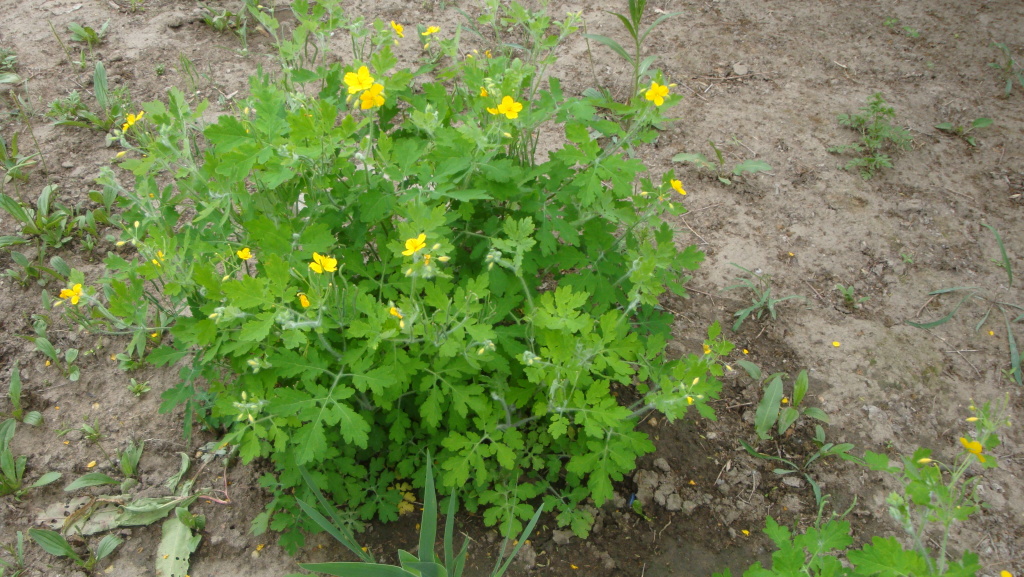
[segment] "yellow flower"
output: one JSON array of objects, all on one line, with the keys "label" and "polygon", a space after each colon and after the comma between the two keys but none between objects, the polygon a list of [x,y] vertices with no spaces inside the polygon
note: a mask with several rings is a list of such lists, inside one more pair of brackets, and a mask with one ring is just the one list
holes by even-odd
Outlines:
[{"label": "yellow flower", "polygon": [[488,58],[492,58],[492,54],[490,50],[488,49],[489,50],[485,50],[485,57]]},{"label": "yellow flower", "polygon": [[968,441],[965,437],[961,437],[959,440],[966,450],[970,453],[978,457],[980,463],[986,462],[986,458],[982,454],[983,448],[980,442],[976,441]]},{"label": "yellow flower", "polygon": [[707,344],[703,344],[703,352],[706,356],[707,355],[711,353],[711,349],[710,348]]},{"label": "yellow flower", "polygon": [[933,462],[933,459],[929,458],[922,458],[918,460],[917,459],[917,463],[923,465],[928,464]]},{"label": "yellow flower", "polygon": [[400,38],[404,38],[404,26],[395,22],[393,19],[390,23],[391,27]]},{"label": "yellow flower", "polygon": [[319,254],[314,251],[313,260],[309,264],[309,268],[318,274],[322,274],[324,272],[335,272],[337,269],[337,260],[329,256]]},{"label": "yellow flower", "polygon": [[365,110],[381,106],[385,103],[385,99],[382,94],[384,87],[380,84],[375,83],[367,90],[360,95],[361,109]]},{"label": "yellow flower", "polygon": [[97,462],[95,460],[90,462],[86,465],[87,467],[88,468],[92,468],[96,466],[97,464]]},{"label": "yellow flower", "polygon": [[687,395],[686,400],[689,405],[692,405],[694,402],[694,400],[692,396],[688,396]]},{"label": "yellow flower", "polygon": [[399,319],[403,319],[404,317],[401,312],[397,307],[390,307],[389,312],[390,315],[395,317]]},{"label": "yellow flower", "polygon": [[523,105],[517,102],[510,96],[504,96],[501,103],[495,108],[487,108],[487,111],[493,115],[504,114],[509,119],[515,119],[518,117],[518,113],[523,110]]},{"label": "yellow flower", "polygon": [[123,151],[119,151],[114,157],[118,159],[121,158],[125,156],[127,151],[121,150]]},{"label": "yellow flower", "polygon": [[421,35],[422,36],[426,37],[436,33],[440,31],[440,28],[436,26],[431,26],[426,29],[426,31],[422,32]]},{"label": "yellow flower", "polygon": [[977,417],[970,417],[965,420],[968,422],[975,422],[979,420],[979,418]]},{"label": "yellow flower", "polygon": [[838,341],[833,341],[832,343],[833,347],[840,347],[841,345],[842,344]]},{"label": "yellow flower", "polygon": [[748,355],[749,353],[750,352],[746,349],[743,349],[742,352],[744,355]]},{"label": "yellow flower", "polygon": [[432,258],[432,255],[428,253],[424,255],[423,262],[424,260],[424,265],[429,267],[430,266],[430,262]]},{"label": "yellow flower", "polygon": [[481,87],[480,89],[479,96],[485,98],[488,96],[488,92],[485,87]]},{"label": "yellow flower", "polygon": [[131,114],[129,113],[126,118],[126,122],[122,126],[122,132],[125,132],[139,120],[144,116],[144,111],[140,111],[138,115]]},{"label": "yellow flower", "polygon": [[79,283],[74,285],[71,289],[62,289],[59,295],[59,299],[70,299],[72,305],[76,305],[79,303],[82,293],[82,285]]},{"label": "yellow flower", "polygon": [[660,106],[664,104],[664,100],[669,94],[669,87],[664,85],[660,85],[652,81],[650,89],[645,92],[645,99],[653,102],[656,106]]},{"label": "yellow flower", "polygon": [[370,74],[367,66],[362,66],[355,73],[351,72],[345,74],[343,81],[348,87],[348,94],[355,94],[362,91],[370,89],[374,83],[374,79]]},{"label": "yellow flower", "polygon": [[750,535],[750,531],[745,529],[741,530],[741,531],[744,536],[748,536]]},{"label": "yellow flower", "polygon": [[310,302],[307,296],[303,293],[298,293],[297,295],[299,299],[300,303],[300,304],[303,308],[307,308],[310,306]]},{"label": "yellow flower", "polygon": [[1003,569],[1000,573],[1000,577],[1014,577],[1012,573],[1008,571],[1004,570]]},{"label": "yellow flower", "polygon": [[152,264],[156,265],[156,266],[160,267],[162,262],[164,261],[164,253],[161,251],[157,251],[156,256],[157,257],[151,260]]},{"label": "yellow flower", "polygon": [[670,180],[670,184],[673,189],[680,194],[685,196],[687,193],[683,188],[680,180]]},{"label": "yellow flower", "polygon": [[788,397],[783,397],[781,400],[781,404],[783,404],[784,405],[789,403],[789,401]]},{"label": "yellow flower", "polygon": [[238,258],[244,261],[250,260],[252,258],[252,254],[250,248],[246,247],[236,252]]},{"label": "yellow flower", "polygon": [[426,247],[426,234],[421,234],[417,236],[419,237],[407,239],[405,243],[406,250],[402,254],[406,256],[411,256]]}]

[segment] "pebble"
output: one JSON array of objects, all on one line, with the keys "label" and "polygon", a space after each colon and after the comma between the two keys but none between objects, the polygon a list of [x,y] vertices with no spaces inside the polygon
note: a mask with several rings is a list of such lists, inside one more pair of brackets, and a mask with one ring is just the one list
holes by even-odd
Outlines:
[{"label": "pebble", "polygon": [[672,493],[674,494],[669,495],[666,501],[665,506],[666,510],[671,512],[680,511],[683,509],[683,503],[681,498],[678,494]]},{"label": "pebble", "polygon": [[666,473],[670,473],[672,469],[671,468],[668,462],[665,458],[661,457],[656,459],[653,464],[657,468]]},{"label": "pebble", "polygon": [[556,545],[567,545],[570,541],[571,537],[573,536],[573,532],[570,530],[554,530],[552,533],[552,538]]},{"label": "pebble", "polygon": [[804,479],[794,476],[784,476],[782,479],[783,484],[795,488],[799,488],[803,487],[804,483]]},{"label": "pebble", "polygon": [[733,65],[732,70],[733,74],[737,76],[741,76],[749,74],[749,67],[746,65],[737,63]]}]

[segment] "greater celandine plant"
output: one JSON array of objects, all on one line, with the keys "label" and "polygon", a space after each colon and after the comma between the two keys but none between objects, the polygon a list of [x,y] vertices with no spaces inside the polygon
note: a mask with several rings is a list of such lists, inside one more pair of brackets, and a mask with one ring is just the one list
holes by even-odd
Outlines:
[{"label": "greater celandine plant", "polygon": [[[522,502],[539,497],[560,523],[585,536],[594,520],[582,503],[602,504],[653,444],[635,425],[651,409],[677,420],[692,408],[710,419],[722,369],[719,358],[732,350],[715,325],[708,330],[704,353],[668,360],[665,351],[673,317],[658,305],[665,292],[686,295],[683,284],[704,258],[695,246],[680,246],[663,214],[682,214],[683,187],[672,172],[652,177],[643,162],[622,152],[652,136],[662,110],[680,101],[653,72],[628,103],[637,110],[628,129],[601,116],[589,101],[564,94],[557,78],[540,78],[558,42],[517,54],[467,51],[432,26],[410,41],[412,26],[347,19],[338,9],[296,2],[297,27],[292,39],[278,38],[284,70],[279,78],[262,72],[252,76],[250,95],[237,112],[207,125],[181,92],[171,89],[167,101],[144,104],[144,117],[123,132],[122,144],[129,152],[118,165],[135,176],[134,186],[123,188],[111,170],[100,181],[120,196],[125,227],[101,280],[88,282],[75,270],[68,286],[81,285],[78,302],[63,307],[84,324],[133,336],[128,352],[157,365],[181,364],[181,383],[162,394],[164,411],[184,406],[187,428],[196,416],[238,447],[243,461],[268,458],[276,470],[261,480],[274,496],[253,528],[283,531],[282,544],[292,552],[303,542],[297,498],[310,498],[299,468],[358,520],[395,519],[430,451],[446,491],[459,486],[466,506],[510,534],[519,533],[534,509]],[[362,59],[340,64],[306,56],[336,29],[352,35]],[[564,143],[538,162],[535,148],[542,129],[563,132]],[[395,43],[424,52],[420,69],[396,69]],[[536,33],[540,16],[512,3],[521,25]],[[575,32],[567,22],[550,22],[556,40]]]}]

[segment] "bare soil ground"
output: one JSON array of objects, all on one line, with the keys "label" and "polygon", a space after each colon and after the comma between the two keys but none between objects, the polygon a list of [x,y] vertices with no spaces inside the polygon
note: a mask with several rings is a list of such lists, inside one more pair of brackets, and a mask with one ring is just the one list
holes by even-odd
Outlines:
[{"label": "bare soil ground", "polygon": [[[699,244],[709,257],[690,285],[693,298],[665,303],[677,316],[677,352],[698,350],[705,327],[716,320],[728,326],[749,295],[725,289],[739,272],[731,263],[772,275],[774,295],[802,295],[781,305],[776,321],[748,321],[730,338],[768,371],[811,372],[811,402],[832,416],[828,439],[898,456],[925,445],[946,459],[957,453],[970,403],[1009,397],[1013,424],[996,451],[1001,468],[985,472],[978,489],[989,506],[955,531],[955,553],[966,547],[980,554],[985,574],[1024,573],[1024,438],[1017,423],[1024,421],[1023,392],[1003,375],[1010,362],[1005,323],[995,313],[976,331],[985,308],[966,305],[950,322],[926,332],[905,322],[940,319],[955,302],[927,295],[939,288],[971,286],[1007,303],[1024,305],[1018,280],[1009,288],[994,237],[983,223],[1001,232],[1012,265],[1023,274],[1024,87],[1004,96],[1004,78],[987,64],[1003,57],[991,44],[1005,42],[1019,61],[1024,59],[1024,4],[1016,0],[910,2],[817,0],[651,0],[652,13],[682,11],[654,33],[647,48],[687,100],[672,111],[679,117],[642,155],[657,174],[674,167],[686,186],[689,214],[675,220],[682,242]],[[668,424],[656,416],[642,423],[659,447],[619,489],[622,499],[602,509],[592,539],[567,538],[547,518],[524,551],[517,575],[703,576],[727,566],[736,571],[768,555],[770,542],[760,533],[766,513],[801,526],[815,519],[814,499],[806,483],[786,484],[767,463],[746,456],[736,439],[751,439],[759,389],[736,371],[717,406],[720,420]],[[193,2],[145,0],[133,11],[127,0],[0,1],[0,46],[15,50],[25,84],[12,88],[30,107],[20,110],[4,89],[0,133],[7,139],[18,132],[23,150],[41,153],[28,181],[7,184],[5,192],[33,199],[45,184],[57,184],[61,203],[87,207],[97,171],[114,157],[99,132],[54,126],[41,113],[74,88],[87,92],[91,75],[69,60],[47,23],[68,43],[67,23],[110,24],[107,40],[87,59],[104,61],[113,86],[128,86],[136,103],[162,98],[170,85],[211,103],[210,116],[231,110],[255,68],[275,66],[267,35],[252,33],[245,51],[238,37],[205,26]],[[125,343],[72,330],[51,317],[49,336],[59,348],[79,347],[82,378],[70,383],[21,337],[32,335],[42,287],[0,278],[0,390],[5,391],[13,362],[21,366],[28,409],[43,412],[42,427],[19,427],[14,452],[29,455],[29,480],[51,469],[64,473],[62,481],[18,500],[0,499],[0,544],[35,525],[38,511],[67,498],[61,488],[95,460],[110,469],[101,449],[74,432],[59,438],[54,431],[97,420],[106,437],[99,443],[108,454],[133,439],[147,442],[141,465],[143,488],[156,488],[178,468],[178,451],[191,453],[211,438],[200,435],[184,445],[179,414],[157,414],[160,393],[176,383],[176,371],[145,368],[126,374],[109,358]],[[193,508],[210,519],[189,575],[283,575],[297,568],[270,535],[250,536],[248,523],[264,506],[259,467],[208,468],[198,482],[228,488],[231,505],[203,502]],[[895,167],[868,181],[840,167],[850,158],[830,153],[827,147],[853,142],[856,134],[836,123],[836,114],[855,112],[874,92],[881,92],[913,136],[913,149],[895,155]],[[858,540],[900,532],[889,519],[884,499],[893,486],[884,477],[831,459],[815,466],[811,472],[842,511],[856,500],[851,516]],[[599,84],[623,98],[628,90],[626,67],[612,52],[577,36],[563,48],[555,71],[568,95]],[[474,4],[382,0],[353,4],[353,13],[406,23],[438,25],[448,34]],[[97,570],[117,576],[152,575],[160,529],[156,525],[121,531],[127,542]],[[729,164],[753,157],[768,162],[774,170],[725,185],[705,172],[670,161],[680,151],[712,154],[708,140],[720,146]],[[616,20],[601,10],[625,10],[618,2],[554,1],[551,12],[582,11],[589,32],[625,39]],[[415,546],[414,519],[371,528],[363,537],[379,556]],[[467,515],[463,527],[482,575],[496,549],[495,533]],[[111,243],[101,240],[92,251],[75,242],[56,253],[87,274],[97,271]],[[30,546],[28,575],[71,575],[75,567]],[[976,117],[991,117],[995,125],[976,132],[977,147],[932,128],[943,121],[967,126]],[[810,425],[761,450],[799,458],[810,451]],[[341,557],[337,547],[318,535],[297,559],[321,561]],[[869,298],[860,308],[847,308],[834,288],[838,282]],[[137,399],[125,389],[130,377],[151,383],[153,391]],[[643,502],[647,521],[624,506],[633,493]],[[0,235],[18,234],[15,221],[1,214]],[[6,251],[0,251],[0,271],[16,267]],[[211,9],[240,9],[236,3],[210,2]],[[195,63],[195,73],[183,69],[181,55]]]}]

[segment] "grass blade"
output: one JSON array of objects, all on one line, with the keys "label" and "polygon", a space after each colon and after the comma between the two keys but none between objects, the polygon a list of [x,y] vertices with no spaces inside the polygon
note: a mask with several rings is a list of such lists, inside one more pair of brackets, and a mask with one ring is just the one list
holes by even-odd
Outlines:
[{"label": "grass blade", "polygon": [[998,265],[1005,270],[1008,276],[1008,285],[1012,288],[1013,280],[1012,267],[1010,262],[1003,242],[999,234],[994,227],[986,223],[980,223],[990,230],[994,235],[1000,250],[1002,263]]},{"label": "grass blade", "polygon": [[1013,373],[1013,377],[1018,386],[1024,386],[1024,382],[1022,382],[1021,367],[1021,357],[1008,319],[1004,315],[1004,320],[1006,323],[1007,335],[1011,358],[1011,366]]}]

